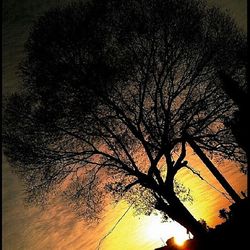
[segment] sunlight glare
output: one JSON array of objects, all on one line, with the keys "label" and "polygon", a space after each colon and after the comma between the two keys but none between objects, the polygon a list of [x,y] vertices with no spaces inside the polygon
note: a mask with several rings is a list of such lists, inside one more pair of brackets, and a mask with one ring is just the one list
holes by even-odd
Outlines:
[{"label": "sunlight glare", "polygon": [[182,246],[187,239],[187,235],[186,234],[178,233],[178,234],[174,236],[175,243],[180,246]]},{"label": "sunlight glare", "polygon": [[159,241],[160,240],[166,242],[166,240],[172,237],[174,237],[176,244],[180,246],[183,245],[186,240],[189,239],[189,235],[187,234],[187,230],[176,222],[170,221],[172,222],[167,222],[163,223],[161,222],[161,218],[158,216],[150,216],[146,225],[145,232],[146,235],[148,239],[155,241]]},{"label": "sunlight glare", "polygon": [[157,240],[161,238],[165,239],[165,236],[168,229],[167,224],[168,223],[161,223],[161,221],[160,217],[156,216],[150,216],[146,227],[146,234],[149,239],[153,240]]},{"label": "sunlight glare", "polygon": [[[174,240],[177,245],[181,246],[183,245],[185,241],[189,239],[189,236],[186,229],[177,223],[175,222],[173,222],[169,225],[171,225],[171,230],[170,228],[171,232],[173,238],[174,236]],[[191,234],[190,235],[191,237]]]}]

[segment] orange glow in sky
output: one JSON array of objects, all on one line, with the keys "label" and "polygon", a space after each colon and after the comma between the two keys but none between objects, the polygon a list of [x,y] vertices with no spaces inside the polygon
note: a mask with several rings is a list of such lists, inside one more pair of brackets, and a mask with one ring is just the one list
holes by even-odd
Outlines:
[{"label": "orange glow in sky", "polygon": [[[57,203],[52,207],[43,210],[39,208],[28,207],[24,207],[20,183],[15,175],[11,174],[7,164],[4,160],[3,197],[3,226],[4,230],[3,237],[3,249],[32,249],[36,250],[45,249],[80,250],[85,249],[92,250],[96,250],[101,239],[106,235],[128,208],[128,204],[121,202],[117,206],[111,205],[108,208],[99,224],[89,224],[79,219],[77,219],[73,211],[60,202]],[[185,237],[189,238],[185,230],[175,222],[167,223],[161,223],[161,218],[155,215],[147,216],[134,216],[134,212],[131,208],[110,235],[107,236],[100,246],[100,250],[132,250],[136,249],[151,250],[164,245],[167,239],[174,237],[177,239]],[[176,175],[186,187],[190,188],[194,200],[193,204],[184,203],[197,220],[204,219],[209,226],[213,227],[222,221],[218,216],[219,209],[228,207],[231,203],[224,196],[194,175],[189,170],[185,169]],[[226,164],[221,164],[219,169],[238,193],[246,190],[247,184],[247,177],[241,173],[234,163],[227,162]],[[190,157],[189,161],[191,166],[200,170],[201,175],[214,185],[218,190],[223,190],[215,179],[203,165],[198,161],[196,157]],[[11,183],[15,183],[15,185],[8,185]]]},{"label": "orange glow in sky", "polygon": [[[132,209],[123,219],[112,234],[108,236],[100,249],[107,250],[114,250],[122,246],[120,249],[128,250],[137,249],[146,249],[151,250],[157,247],[163,246],[167,239],[174,237],[177,244],[182,245],[189,237],[187,230],[175,222],[162,223],[160,216],[155,215],[134,217],[133,213]],[[192,204],[188,203],[184,203],[197,220],[204,219],[208,225],[208,226],[213,227],[217,224],[221,223],[222,221],[218,216],[219,209],[228,207],[232,203],[221,193],[225,192],[216,179],[196,156],[189,151],[190,156],[188,159],[190,165],[197,170],[206,181],[201,180],[199,177],[194,175],[190,170],[186,169],[181,170],[177,175],[177,179],[179,180],[187,187],[191,190],[191,194],[194,200]],[[232,162],[225,161],[220,163],[219,165],[216,164],[221,172],[237,192],[244,191],[246,190],[247,177],[239,172],[239,168]],[[113,220],[113,225],[118,219],[124,212],[128,206],[124,203],[120,203],[113,211],[111,216],[117,215],[117,218]]]}]

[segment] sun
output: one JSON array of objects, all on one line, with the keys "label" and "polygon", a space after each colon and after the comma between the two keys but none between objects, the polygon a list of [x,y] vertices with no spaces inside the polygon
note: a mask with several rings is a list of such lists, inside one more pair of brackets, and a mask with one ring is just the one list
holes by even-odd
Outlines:
[{"label": "sun", "polygon": [[169,223],[170,224],[169,228],[170,226],[169,230],[171,230],[172,237],[174,237],[174,240],[177,245],[182,246],[186,240],[187,240],[192,236],[188,234],[186,229],[177,223],[175,222]]},{"label": "sun", "polygon": [[177,235],[174,236],[174,240],[177,245],[182,246],[187,239],[188,239],[186,234],[183,234],[183,232],[179,232],[175,234]]},{"label": "sun", "polygon": [[162,223],[160,216],[153,216],[155,215],[148,217],[145,229],[145,236],[149,239],[153,241],[160,241],[165,243],[168,238],[174,237],[174,240],[176,244],[180,246],[183,245],[186,240],[193,235],[188,235],[187,230],[179,224],[178,223],[173,221],[169,222]]}]

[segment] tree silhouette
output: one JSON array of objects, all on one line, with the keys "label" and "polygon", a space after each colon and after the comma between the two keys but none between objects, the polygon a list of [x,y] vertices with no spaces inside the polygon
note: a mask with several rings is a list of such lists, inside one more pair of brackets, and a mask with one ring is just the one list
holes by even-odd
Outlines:
[{"label": "tree silhouette", "polygon": [[222,14],[215,8],[208,8],[203,1],[166,0],[136,0],[122,1],[108,0],[100,1],[96,0],[83,4],[73,4],[61,9],[53,9],[40,18],[33,27],[26,45],[26,57],[20,67],[23,89],[20,93],[9,97],[4,106],[3,132],[4,150],[14,170],[25,180],[28,201],[37,203],[46,202],[51,194],[62,193],[81,216],[96,217],[102,210],[107,192],[113,194],[116,199],[127,199],[139,210],[149,213],[154,209],[159,210],[185,227],[196,236],[203,235],[204,229],[189,212],[179,199],[189,200],[188,190],[174,180],[176,173],[188,163],[186,159],[187,135],[198,142],[200,148],[224,158],[244,162],[244,156],[228,127],[224,126],[223,121],[234,114],[235,105],[218,85],[219,78],[216,72],[225,68],[229,69],[236,74],[239,67],[237,63],[239,53],[245,48],[245,37],[239,32],[230,18]]},{"label": "tree silhouette", "polygon": [[[233,133],[239,144],[244,150],[246,152],[247,160],[247,169],[249,167],[250,157],[249,134],[249,126],[248,111],[249,91],[249,87],[244,76],[246,74],[240,74],[241,77],[235,81],[228,73],[221,71],[220,70],[219,75],[223,85],[222,85],[225,91],[232,99],[238,106],[238,110],[234,114],[234,119],[231,119],[226,122],[227,126],[231,127]],[[243,172],[247,172],[246,168],[242,168]],[[243,61],[245,61],[246,66],[246,59],[243,55]]]}]

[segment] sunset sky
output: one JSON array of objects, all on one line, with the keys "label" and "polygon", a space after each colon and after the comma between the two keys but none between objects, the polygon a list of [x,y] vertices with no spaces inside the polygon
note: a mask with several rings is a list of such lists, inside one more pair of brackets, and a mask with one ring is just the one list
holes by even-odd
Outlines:
[{"label": "sunset sky", "polygon": [[[2,195],[3,249],[10,250],[27,250],[54,249],[71,250],[78,249],[95,250],[103,237],[107,236],[100,245],[100,250],[132,250],[136,249],[151,250],[162,245],[170,237],[179,234],[185,234],[185,229],[183,229],[174,222],[168,223],[161,223],[160,217],[155,215],[149,216],[135,216],[132,209],[127,210],[129,206],[124,202],[117,204],[110,204],[103,213],[101,223],[92,225],[81,220],[67,207],[59,200],[53,201],[53,205],[45,210],[37,207],[28,207],[24,203],[23,187],[21,181],[13,174],[5,158],[3,156],[2,169],[3,188]],[[27,37],[30,26],[35,19],[45,11],[51,7],[65,4],[71,0],[24,0],[20,1],[12,0],[3,0],[3,7],[3,70],[3,94],[7,95],[18,90],[19,85],[16,73],[17,66],[23,55],[23,45]],[[193,155],[188,159],[191,166],[200,171],[201,176],[206,179],[208,183],[195,176],[187,169],[178,173],[177,179],[181,177],[181,181],[190,189],[194,200],[192,204],[185,204],[197,220],[204,219],[209,226],[213,227],[222,221],[218,216],[219,209],[226,208],[232,203],[217,190],[224,192],[222,188],[195,155]],[[222,162],[220,166],[220,171],[239,194],[247,190],[247,177],[241,173],[234,162]],[[246,30],[246,0],[223,0],[219,1],[209,0],[209,4],[217,4],[224,10],[228,9],[229,13],[233,16],[241,29]],[[117,222],[126,211],[128,211],[112,233],[107,235]]]}]

